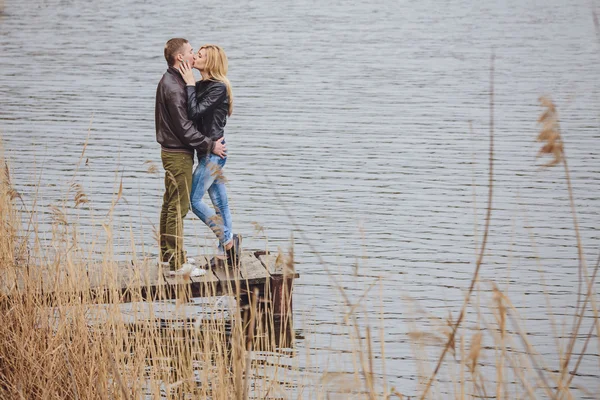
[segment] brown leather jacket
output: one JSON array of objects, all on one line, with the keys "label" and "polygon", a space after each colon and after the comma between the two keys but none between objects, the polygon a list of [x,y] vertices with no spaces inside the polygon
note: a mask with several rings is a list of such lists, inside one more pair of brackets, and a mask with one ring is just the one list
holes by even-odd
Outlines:
[{"label": "brown leather jacket", "polygon": [[158,84],[156,95],[155,116],[156,139],[165,151],[184,151],[192,153],[194,149],[200,154],[210,154],[214,147],[214,140],[200,133],[188,117],[187,108],[187,99],[186,86],[185,82],[177,70],[170,66]]}]

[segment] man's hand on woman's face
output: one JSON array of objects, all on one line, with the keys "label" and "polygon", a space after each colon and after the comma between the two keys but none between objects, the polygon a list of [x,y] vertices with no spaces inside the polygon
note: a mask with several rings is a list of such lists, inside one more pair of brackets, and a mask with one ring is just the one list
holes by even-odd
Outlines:
[{"label": "man's hand on woman's face", "polygon": [[191,66],[184,60],[184,61],[180,63],[180,65],[178,69],[182,77],[186,83],[186,84],[191,85],[195,85],[195,80]]},{"label": "man's hand on woman's face", "polygon": [[214,154],[224,159],[227,155],[227,149],[226,145],[223,140],[223,136],[215,142],[215,145],[213,149],[213,154]]}]

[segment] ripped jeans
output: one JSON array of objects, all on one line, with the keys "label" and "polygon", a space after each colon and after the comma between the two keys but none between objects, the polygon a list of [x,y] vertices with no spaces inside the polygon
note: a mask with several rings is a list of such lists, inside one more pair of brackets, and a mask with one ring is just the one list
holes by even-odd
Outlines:
[{"label": "ripped jeans", "polygon": [[[221,250],[230,243],[233,237],[232,228],[232,220],[227,197],[223,168],[226,162],[226,158],[223,159],[213,153],[209,155],[202,157],[193,173],[191,196],[190,198],[192,210],[213,232],[219,240]],[[214,209],[202,201],[203,196],[207,191],[214,207]]]}]

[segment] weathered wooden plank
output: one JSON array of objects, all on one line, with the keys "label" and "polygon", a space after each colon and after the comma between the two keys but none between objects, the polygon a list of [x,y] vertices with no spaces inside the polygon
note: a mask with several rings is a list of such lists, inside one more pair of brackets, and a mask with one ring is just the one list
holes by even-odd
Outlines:
[{"label": "weathered wooden plank", "polygon": [[22,273],[21,278],[22,280],[29,279],[29,283],[34,282],[36,288],[40,288],[43,293],[60,292],[75,289],[73,282],[64,270],[48,269],[38,270],[30,269],[29,274]]},{"label": "weathered wooden plank", "polygon": [[226,266],[222,263],[218,263],[212,267],[212,271],[222,285],[225,284],[234,282],[234,281],[243,279],[240,271],[239,267],[234,267]]},{"label": "weathered wooden plank", "polygon": [[197,256],[192,256],[192,257],[195,261],[195,265],[202,267],[207,264],[210,264],[211,260],[211,257],[206,255],[199,255]]},{"label": "weathered wooden plank", "polygon": [[136,270],[130,261],[124,262],[110,262],[97,264],[89,266],[88,271],[92,297],[101,302],[126,301],[139,300],[141,296],[139,283],[135,283],[136,275]]},{"label": "weathered wooden plank", "polygon": [[207,269],[205,275],[198,277],[193,277],[191,278],[192,282],[200,284],[206,284],[217,283],[219,282],[219,278],[214,274],[212,270],[208,269]]},{"label": "weathered wooden plank", "polygon": [[139,300],[153,300],[167,297],[164,293],[166,287],[166,283],[163,276],[164,268],[157,263],[155,259],[143,258],[145,259],[136,260],[133,264],[132,271],[133,275],[132,284],[136,289],[132,290],[137,293],[131,301],[137,301],[138,297],[137,294],[139,294]]},{"label": "weathered wooden plank", "polygon": [[242,276],[239,267],[226,265],[225,261],[213,258],[211,265],[211,269],[215,276],[219,279],[218,294],[228,294],[233,295],[237,293],[241,290],[241,284]]},{"label": "weathered wooden plank", "polygon": [[54,265],[50,265],[49,267],[31,266],[20,268],[9,267],[4,269],[0,275],[1,286],[0,290],[3,296],[22,298],[32,296],[41,296],[48,300],[54,299],[58,293],[65,299],[72,296],[80,296],[89,294],[89,284],[86,271],[84,267],[70,265],[58,267]]},{"label": "weathered wooden plank", "polygon": [[294,270],[293,263],[289,262],[288,257],[281,254],[274,254],[259,254],[258,258],[267,270],[271,275],[291,275],[295,277],[300,277]]},{"label": "weathered wooden plank", "polygon": [[260,254],[258,258],[266,269],[271,275],[279,275],[283,273],[282,268],[283,264],[280,259],[277,258],[277,255],[273,254]]},{"label": "weathered wooden plank", "polygon": [[9,291],[16,291],[22,293],[26,291],[31,292],[43,292],[62,291],[77,290],[83,287],[90,287],[86,286],[87,280],[87,276],[85,268],[72,266],[56,267],[52,265],[48,267],[31,266],[26,268],[7,268],[2,271],[2,278],[3,286]]},{"label": "weathered wooden plank", "polygon": [[103,286],[107,275],[110,275],[105,272],[102,264],[95,264],[95,263],[87,266],[88,279],[90,283],[90,286],[95,288]]},{"label": "weathered wooden plank", "polygon": [[131,283],[137,286],[151,286],[156,284],[163,280],[162,275],[161,267],[153,260],[146,258],[140,260],[136,260],[132,262],[131,271]]},{"label": "weathered wooden plank", "polygon": [[247,252],[249,253],[244,253],[241,259],[241,264],[240,271],[244,280],[247,280],[251,284],[266,280],[270,278],[270,274],[269,273],[259,259],[257,259],[253,253]]},{"label": "weathered wooden plank", "polygon": [[177,275],[170,275],[168,270],[164,276],[165,287],[163,291],[163,297],[167,298],[180,297],[185,293],[185,297],[195,297],[212,296],[218,294],[218,288],[219,280],[215,274],[208,269],[205,275],[198,277],[188,277]]},{"label": "weathered wooden plank", "polygon": [[214,295],[218,292],[216,287],[219,283],[218,279],[211,271],[207,271],[207,274],[201,277],[187,278],[183,276],[172,276],[164,275],[165,287],[164,291],[166,292],[165,297],[172,298],[176,292],[181,291],[182,289],[190,290],[190,293],[193,297]]},{"label": "weathered wooden plank", "polygon": [[121,289],[131,284],[134,274],[135,276],[133,265],[129,262],[109,262],[105,263],[93,264],[88,267],[88,274],[91,288],[114,288]]},{"label": "weathered wooden plank", "polygon": [[164,273],[163,278],[166,284],[170,285],[185,284],[205,284],[218,283],[219,281],[218,277],[210,270],[207,270],[205,275],[198,277],[187,277],[180,275],[172,275],[168,272]]},{"label": "weathered wooden plank", "polygon": [[170,275],[168,271],[167,273],[164,274],[164,279],[166,284],[170,286],[174,286],[184,284],[188,284],[192,283],[192,282],[191,278],[179,275]]},{"label": "weathered wooden plank", "polygon": [[198,277],[190,277],[188,282],[183,278],[185,277],[174,275],[170,275],[168,269],[163,270],[163,278],[166,284],[173,285],[184,283],[204,284],[213,283],[219,283],[219,278],[211,271],[210,260],[208,257],[203,256],[199,256],[194,258],[196,261],[196,265],[208,271],[205,275]]},{"label": "weathered wooden plank", "polygon": [[[96,302],[110,302],[115,301],[126,302],[147,300],[148,301],[171,298],[182,298],[210,296],[230,293],[243,295],[249,291],[257,289],[263,294],[275,279],[284,278],[293,280],[299,274],[283,275],[287,263],[281,256],[271,255],[264,252],[243,252],[241,266],[225,268],[224,262],[216,262],[212,259],[211,264],[202,266],[209,267],[206,275],[190,279],[180,276],[167,276],[169,271],[158,265],[154,259],[146,258],[123,262],[102,262],[85,265],[54,265],[36,268],[32,267],[5,271],[0,280],[0,290],[7,296],[23,296],[29,293],[43,294],[48,302],[58,301],[63,296],[89,296]],[[196,257],[201,266],[203,261],[208,262],[208,258]]]},{"label": "weathered wooden plank", "polygon": [[117,277],[119,288],[131,288],[140,287],[143,285],[143,281],[139,271],[140,266],[135,266],[132,262],[128,261],[126,262],[119,262],[117,265]]}]

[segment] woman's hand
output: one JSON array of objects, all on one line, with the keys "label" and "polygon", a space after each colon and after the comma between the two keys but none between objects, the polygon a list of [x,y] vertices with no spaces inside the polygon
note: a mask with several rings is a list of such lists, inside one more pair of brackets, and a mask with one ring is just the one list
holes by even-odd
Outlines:
[{"label": "woman's hand", "polygon": [[189,85],[195,85],[195,79],[191,66],[189,66],[187,62],[181,62],[180,65],[179,69],[178,69],[182,77],[188,86]]}]

